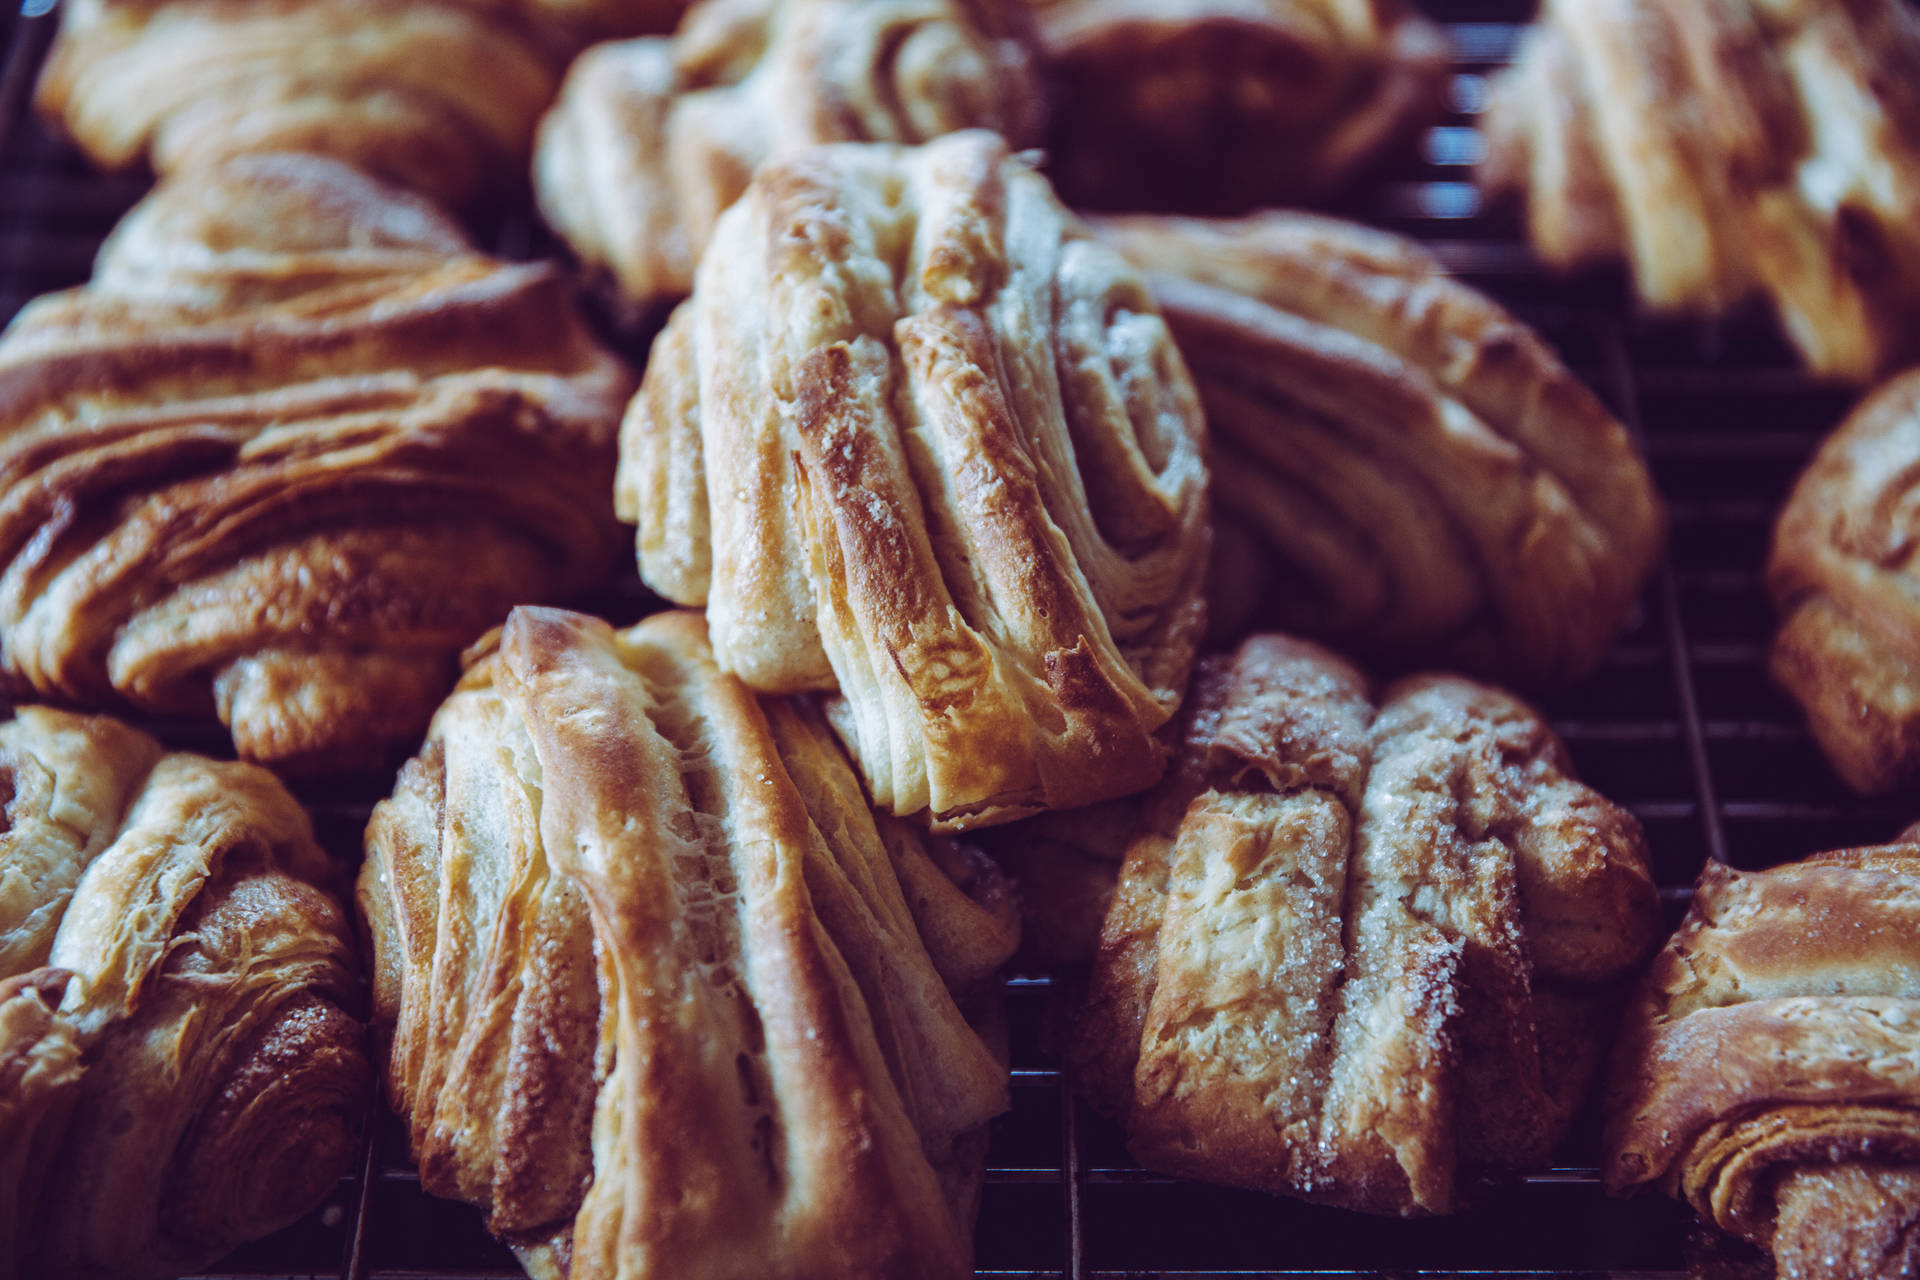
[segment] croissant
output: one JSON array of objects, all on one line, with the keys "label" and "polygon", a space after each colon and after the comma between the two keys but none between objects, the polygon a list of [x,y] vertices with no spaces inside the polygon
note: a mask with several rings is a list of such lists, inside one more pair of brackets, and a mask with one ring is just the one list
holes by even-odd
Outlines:
[{"label": "croissant", "polygon": [[588,336],[556,268],[503,263],[479,254],[432,208],[320,157],[244,157],[160,188],[109,237],[90,286],[40,299],[23,310],[0,342],[0,677],[45,698],[221,718],[242,756],[294,767],[364,765],[370,752],[414,741],[455,677],[455,655],[520,601],[577,591],[599,579],[616,557],[618,529],[609,504],[618,414],[632,377]]},{"label": "croissant", "polygon": [[1259,635],[1230,656],[1204,659],[1183,714],[1179,760],[1145,805],[1104,927],[1072,1053],[1091,1103],[1124,1124],[1133,1154],[1149,1168],[1381,1213],[1416,1215],[1454,1210],[1470,1177],[1539,1167],[1565,1133],[1600,1053],[1592,1030],[1656,940],[1660,917],[1643,838],[1635,819],[1572,778],[1564,747],[1530,709],[1501,692],[1454,677],[1416,676],[1373,696],[1355,668],[1306,641]]},{"label": "croissant", "polygon": [[1552,0],[1488,103],[1483,183],[1491,195],[1525,194],[1529,235],[1539,256],[1560,270],[1619,260],[1627,263],[1643,302],[1656,309],[1720,315],[1750,297],[1766,298],[1807,365],[1824,375],[1864,381],[1920,354],[1912,335],[1920,321],[1920,14],[1899,0]]},{"label": "croissant", "polygon": [[641,577],[674,602],[706,606],[718,662],[764,691],[834,690],[825,705],[879,807],[951,830],[1130,793],[1153,783],[1165,761],[1152,735],[1178,702],[1201,629],[1207,536],[1201,414],[1178,354],[1139,278],[1072,220],[1041,179],[996,136],[972,130],[915,149],[845,143],[770,162],[720,223],[694,292],[655,343],[644,382],[624,421],[615,506],[638,527]]},{"label": "croissant", "polygon": [[1441,30],[1400,0],[1026,0],[1033,13],[1041,64],[1051,86],[1048,140],[1049,173],[1069,203],[1079,207],[1225,212],[1328,198],[1439,115],[1450,50]]},{"label": "croissant", "polygon": [[1916,827],[1888,846],[1828,852],[1766,872],[1745,873],[1712,863],[1702,874],[1687,918],[1649,970],[1624,1023],[1606,1108],[1604,1172],[1607,1190],[1619,1194],[1655,1187],[1685,1200],[1712,1223],[1771,1251],[1780,1277],[1907,1277],[1920,1267],[1920,843]]},{"label": "croissant", "polygon": [[28,706],[0,727],[0,771],[10,824],[0,841],[0,1197],[0,1274],[72,1278],[178,1276],[297,1219],[330,1191],[351,1162],[371,1083],[348,920],[326,885],[334,875],[299,804],[262,768],[166,751],[150,738],[108,719]]},{"label": "croissant", "polygon": [[545,218],[586,265],[611,276],[627,308],[638,313],[685,295],[719,215],[741,195],[761,161],[826,141],[922,142],[972,125],[998,130],[1020,146],[1037,142],[1039,92],[1007,0],[708,0],[692,9],[674,38],[638,40],[596,47],[573,64],[557,103],[541,125],[535,161],[536,188]]},{"label": "croissant", "polygon": [[[426,745],[373,816],[358,900],[373,940],[375,1025],[388,1040],[387,1079],[429,1191],[478,1203],[534,1275],[594,1279],[965,1277],[985,1122],[1008,1107],[1007,1075],[950,995],[981,996],[1017,939],[1011,904],[984,861],[870,811],[848,764],[808,704],[754,696],[716,665],[698,614],[659,614],[622,633],[584,615],[522,607],[436,717]],[[973,897],[942,873],[942,861],[971,869]]]},{"label": "croissant", "polygon": [[1208,419],[1216,519],[1210,610],[1215,635],[1235,639],[1250,622],[1311,635],[1400,670],[1440,663],[1534,689],[1571,684],[1595,670],[1635,603],[1660,553],[1665,518],[1647,468],[1629,434],[1533,332],[1484,295],[1452,280],[1418,245],[1390,234],[1316,216],[1270,213],[1233,221],[1141,217],[1094,220],[1095,233],[1143,270],[1194,376]]}]

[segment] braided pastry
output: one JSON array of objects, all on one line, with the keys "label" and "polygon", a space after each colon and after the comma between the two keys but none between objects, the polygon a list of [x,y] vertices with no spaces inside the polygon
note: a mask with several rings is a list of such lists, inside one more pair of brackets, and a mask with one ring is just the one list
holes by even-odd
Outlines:
[{"label": "braided pastry", "polygon": [[1624,1025],[1607,1106],[1604,1167],[1607,1188],[1616,1195],[1653,1186],[1686,1200],[1711,1223],[1772,1251],[1780,1277],[1909,1277],[1920,1267],[1920,848],[1918,827],[1892,845],[1830,852],[1770,871],[1748,874],[1711,864],[1702,875],[1686,920],[1651,967]]},{"label": "braided pastry", "polygon": [[1753,295],[1767,298],[1807,364],[1820,374],[1865,380],[1920,353],[1912,334],[1920,323],[1920,14],[1899,0],[1551,0],[1513,70],[1502,79],[1488,108],[1489,157],[1481,178],[1491,193],[1524,192],[1533,247],[1550,264],[1563,270],[1624,258],[1648,306],[1718,315]]},{"label": "braided pastry", "polygon": [[1179,356],[1139,278],[1083,232],[1038,176],[995,136],[973,130],[913,150],[881,145],[824,147],[764,166],[747,196],[722,219],[694,292],[656,342],[644,383],[624,423],[616,506],[639,526],[640,573],[656,591],[682,604],[706,604],[719,663],[762,691],[838,690],[826,705],[879,807],[903,815],[927,811],[938,829],[983,824],[1137,791],[1157,779],[1164,759],[1152,736],[1181,695],[1201,626],[1206,534],[1200,412]]},{"label": "braided pastry", "polygon": [[647,39],[595,48],[575,62],[556,105],[542,125],[536,156],[536,187],[546,219],[585,263],[611,274],[624,301],[637,312],[685,296],[718,216],[741,195],[761,161],[826,141],[922,142],[970,126],[993,128],[1023,146],[1038,139],[1038,96],[1023,43],[1013,38],[1007,0],[707,0],[692,10],[673,40]]},{"label": "braided pastry", "polygon": [[123,222],[102,250],[92,284],[31,303],[0,340],[0,674],[43,695],[99,706],[121,698],[149,711],[220,715],[242,756],[289,765],[365,764],[369,752],[415,739],[456,674],[454,655],[519,601],[582,589],[612,564],[617,528],[608,504],[617,416],[631,377],[590,339],[553,267],[504,264],[479,254],[431,208],[319,157],[244,157],[162,188]]},{"label": "braided pastry", "polygon": [[348,919],[324,885],[333,875],[305,814],[273,776],[254,766],[166,752],[154,740],[107,719],[27,707],[0,727],[0,770],[9,829],[0,838],[0,1173],[0,1273],[84,1278],[178,1276],[291,1222],[323,1198],[350,1164],[371,1081],[363,1025],[349,1012],[359,1001]]},{"label": "braided pastry", "polygon": [[1050,80],[1049,174],[1073,206],[1235,213],[1255,206],[1323,199],[1339,191],[1388,151],[1438,116],[1449,56],[1443,32],[1400,0],[1026,0],[1033,12],[1042,64]]},{"label": "braided pastry", "polygon": [[514,610],[493,654],[471,669],[371,823],[358,897],[374,941],[376,1023],[391,1037],[387,1079],[430,1191],[478,1203],[535,1275],[590,1280],[966,1276],[985,1122],[1008,1107],[1007,1074],[958,1010],[948,987],[985,994],[1016,939],[1010,904],[986,877],[971,901],[935,865],[964,853],[871,811],[829,732],[805,703],[756,699],[716,665],[698,614],[663,613],[619,634],[597,620],[552,609]]},{"label": "braided pastry", "polygon": [[1267,214],[1227,222],[1145,217],[1095,220],[1095,233],[1143,269],[1191,369],[1207,413],[1217,522],[1210,608],[1215,635],[1236,636],[1248,620],[1325,639],[1342,649],[1397,668],[1444,663],[1529,688],[1566,685],[1594,671],[1628,615],[1659,554],[1665,519],[1648,471],[1626,431],[1535,334],[1485,296],[1448,278],[1418,245],[1386,233],[1308,215]]},{"label": "braided pastry", "polygon": [[1388,688],[1376,704],[1355,668],[1308,643],[1265,635],[1202,665],[1188,702],[1178,763],[1146,803],[1105,924],[1072,1054],[1091,1102],[1124,1123],[1134,1156],[1153,1169],[1403,1216],[1452,1211],[1471,1175],[1539,1167],[1563,1136],[1600,1053],[1591,1029],[1611,1007],[1612,993],[1653,947],[1660,918],[1642,834],[1633,818],[1572,778],[1564,748],[1532,711],[1500,692],[1456,678],[1421,676]]}]

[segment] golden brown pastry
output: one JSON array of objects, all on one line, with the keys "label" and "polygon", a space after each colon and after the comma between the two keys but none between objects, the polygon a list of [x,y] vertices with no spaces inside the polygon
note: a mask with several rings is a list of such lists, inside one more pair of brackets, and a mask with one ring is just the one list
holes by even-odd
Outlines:
[{"label": "golden brown pastry", "polygon": [[541,126],[535,172],[540,205],[548,221],[587,265],[611,275],[626,305],[637,313],[685,295],[718,216],[742,194],[760,162],[826,141],[922,142],[968,126],[996,129],[1021,146],[1038,142],[1039,96],[1025,45],[1015,37],[1015,0],[707,0],[693,8],[673,39],[645,39],[596,47],[573,64],[558,102]]},{"label": "golden brown pastry", "polygon": [[1297,204],[1332,196],[1384,154],[1438,116],[1450,52],[1441,30],[1400,0],[1025,0],[1033,14],[1041,63],[1049,81],[1048,173],[1075,207],[1226,213],[1272,204]]},{"label": "golden brown pastry", "polygon": [[1073,1052],[1089,1100],[1124,1124],[1133,1154],[1149,1168],[1376,1212],[1410,1215],[1452,1211],[1473,1176],[1539,1167],[1565,1133],[1603,1046],[1594,1034],[1620,985],[1654,945],[1660,916],[1641,831],[1632,817],[1572,778],[1564,748],[1534,712],[1505,694],[1458,678],[1422,675],[1388,687],[1376,702],[1357,670],[1309,642],[1261,635],[1230,656],[1203,661],[1188,703],[1179,763],[1146,803],[1106,920]]},{"label": "golden brown pastry", "polygon": [[276,779],[259,767],[164,751],[154,740],[107,719],[29,706],[0,727],[0,771],[8,829],[0,838],[0,948],[0,1198],[0,1273],[69,1278],[178,1276],[297,1219],[330,1191],[351,1161],[371,1084],[348,919],[325,885],[335,877],[303,811]]},{"label": "golden brown pastry", "polygon": [[1920,471],[1920,371],[1893,380],[1872,394],[1823,445],[1797,482],[1777,522],[1765,580],[1782,624],[1769,657],[1771,674],[1805,710],[1814,737],[1841,778],[1857,792],[1882,793],[1920,782],[1920,564],[1916,556],[1912,481]]},{"label": "golden brown pastry", "polygon": [[637,525],[641,576],[679,604],[706,605],[718,662],[759,690],[835,692],[825,704],[879,808],[954,829],[1139,791],[1159,777],[1164,758],[1152,735],[1180,698],[1200,631],[1207,538],[1201,414],[1181,360],[1139,277],[1085,233],[1041,179],[995,135],[970,130],[917,149],[843,143],[765,165],[747,196],[722,219],[696,288],[655,343],[645,381],[624,422],[616,506]]},{"label": "golden brown pastry", "polygon": [[1863,381],[1920,353],[1912,334],[1920,324],[1920,14],[1902,0],[1549,0],[1514,69],[1502,79],[1488,108],[1489,155],[1481,179],[1492,195],[1525,194],[1529,235],[1539,256],[1563,271],[1624,259],[1644,302],[1655,309],[1718,315],[1750,297],[1765,297],[1809,367],[1821,374]]},{"label": "golden brown pastry", "polygon": [[1663,544],[1664,514],[1646,466],[1628,433],[1533,332],[1479,292],[1454,281],[1418,245],[1388,233],[1308,215],[1271,213],[1233,221],[1141,217],[1094,220],[1095,232],[1145,272],[1195,380],[1208,416],[1216,525],[1210,608],[1214,635],[1235,639],[1249,622],[1311,635],[1396,669],[1444,664],[1529,689],[1565,685],[1593,672],[1627,618]]},{"label": "golden brown pastry", "polygon": [[554,267],[502,263],[478,253],[431,207],[317,156],[243,157],[161,188],[122,222],[102,250],[91,285],[34,301],[0,339],[0,676],[43,697],[221,718],[243,756],[293,766],[368,766],[390,745],[413,742],[457,674],[455,655],[520,601],[563,595],[595,582],[615,558],[618,528],[609,505],[617,415],[632,378],[588,336]]},{"label": "golden brown pastry", "polygon": [[1686,920],[1652,966],[1623,1025],[1607,1106],[1603,1172],[1614,1195],[1653,1187],[1684,1199],[1713,1224],[1771,1251],[1782,1280],[1908,1278],[1920,1268],[1920,847],[1917,827],[1890,845],[1830,852],[1766,872],[1742,873],[1713,863],[1703,872]]},{"label": "golden brown pastry", "polygon": [[376,1025],[391,1039],[386,1078],[430,1191],[478,1203],[534,1275],[594,1279],[965,1277],[984,1123],[1008,1106],[1007,1073],[963,1017],[949,991],[982,992],[1015,943],[1017,926],[983,859],[973,863],[978,901],[963,894],[935,863],[968,855],[870,810],[849,765],[808,703],[755,697],[716,665],[698,614],[658,614],[625,633],[567,611],[523,607],[511,613],[493,652],[471,669],[371,823],[358,900],[374,941]]}]

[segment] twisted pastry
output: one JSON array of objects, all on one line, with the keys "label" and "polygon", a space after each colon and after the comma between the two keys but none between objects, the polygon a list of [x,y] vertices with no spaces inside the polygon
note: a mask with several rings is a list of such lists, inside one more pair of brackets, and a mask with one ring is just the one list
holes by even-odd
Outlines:
[{"label": "twisted pastry", "polygon": [[1746,874],[1713,864],[1703,872],[1686,920],[1651,967],[1623,1026],[1607,1107],[1604,1160],[1607,1189],[1617,1195],[1653,1186],[1686,1200],[1709,1221],[1772,1252],[1781,1277],[1906,1277],[1920,1267],[1920,846],[1916,827],[1892,845],[1828,852],[1770,871]]},{"label": "twisted pastry", "polygon": [[1920,321],[1920,17],[1902,0],[1552,0],[1488,105],[1489,156],[1481,177],[1491,194],[1524,193],[1535,252],[1560,270],[1625,259],[1646,305],[1716,315],[1753,296],[1765,297],[1808,366],[1821,374],[1863,381],[1920,353],[1910,333]]},{"label": "twisted pastry", "polygon": [[0,674],[40,695],[99,705],[122,699],[147,710],[220,715],[242,756],[294,766],[365,764],[369,753],[415,738],[455,676],[455,654],[519,601],[582,589],[612,562],[616,526],[608,505],[616,415],[631,378],[588,337],[554,268],[500,263],[477,253],[431,208],[319,157],[244,157],[161,189],[125,219],[102,250],[91,285],[31,303],[0,340]]},{"label": "twisted pastry", "polygon": [[1042,65],[1051,83],[1048,144],[1050,176],[1073,206],[1236,213],[1255,206],[1323,199],[1340,191],[1387,151],[1438,116],[1450,51],[1440,29],[1399,0],[1026,0],[1033,13]]},{"label": "twisted pastry", "polygon": [[693,9],[673,39],[645,39],[595,48],[573,64],[556,105],[542,124],[535,162],[536,188],[545,218],[585,263],[612,276],[624,301],[637,312],[685,296],[718,216],[742,194],[759,163],[826,141],[922,142],[970,126],[995,129],[1022,146],[1038,140],[1038,100],[1025,45],[1015,38],[1008,0],[708,0]]},{"label": "twisted pastry", "polygon": [[406,1119],[426,1189],[478,1203],[536,1276],[616,1278],[965,1276],[985,1122],[1008,1106],[1006,1072],[963,1018],[948,987],[982,989],[1015,943],[1011,908],[984,879],[971,901],[933,863],[965,855],[870,810],[829,732],[805,704],[755,698],[716,665],[698,614],[658,614],[625,633],[557,609],[514,610],[492,654],[471,669],[371,823],[358,898],[374,942],[376,1023],[389,1035],[388,1090]]},{"label": "twisted pastry", "polygon": [[747,196],[722,219],[696,289],[656,342],[643,386],[624,422],[616,507],[637,524],[641,574],[656,591],[682,604],[706,604],[719,663],[762,691],[837,690],[826,706],[879,807],[904,815],[926,811],[940,830],[987,823],[1141,790],[1164,764],[1151,732],[1169,716],[1184,685],[1201,626],[1206,532],[1200,413],[1180,358],[1140,280],[1064,211],[1043,181],[997,137],[974,130],[912,150],[882,145],[824,147],[764,166]]},{"label": "twisted pastry", "polygon": [[1091,1102],[1124,1123],[1134,1156],[1150,1168],[1377,1212],[1409,1215],[1452,1211],[1471,1175],[1538,1167],[1565,1133],[1600,1053],[1592,1028],[1608,1012],[1614,989],[1653,947],[1660,918],[1642,834],[1633,818],[1572,778],[1564,748],[1532,711],[1500,692],[1456,678],[1423,675],[1389,687],[1376,703],[1356,669],[1307,642],[1264,635],[1202,665],[1183,717],[1179,762],[1146,802],[1106,922],[1072,1053]]},{"label": "twisted pastry", "polygon": [[1659,555],[1665,519],[1648,470],[1627,432],[1536,335],[1487,297],[1446,277],[1437,263],[1409,240],[1346,223],[1301,215],[1266,214],[1232,222],[1147,217],[1095,220],[1095,233],[1145,271],[1207,407],[1217,523],[1209,607],[1216,636],[1238,635],[1249,619],[1326,639],[1340,648],[1397,668],[1442,663],[1530,688],[1569,684],[1593,672],[1625,621]]},{"label": "twisted pastry", "polygon": [[328,1192],[349,1165],[370,1085],[348,921],[323,886],[333,875],[304,813],[272,775],[254,766],[164,751],[150,738],[105,719],[27,707],[0,728],[0,773],[8,797],[0,857],[9,877],[0,912],[0,1120],[0,1273],[87,1278],[181,1275],[296,1219]]}]

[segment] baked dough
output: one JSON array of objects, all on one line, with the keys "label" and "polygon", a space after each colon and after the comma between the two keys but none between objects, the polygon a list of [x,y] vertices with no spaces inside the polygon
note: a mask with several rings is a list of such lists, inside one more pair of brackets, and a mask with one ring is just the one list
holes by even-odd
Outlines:
[{"label": "baked dough", "polygon": [[1702,875],[1687,918],[1649,971],[1624,1024],[1607,1107],[1604,1170],[1608,1191],[1619,1194],[1653,1187],[1685,1199],[1709,1222],[1772,1251],[1781,1278],[1909,1277],[1920,1267],[1920,844],[1918,827],[1892,845],[1830,852],[1769,871],[1748,874],[1711,864]]},{"label": "baked dough", "polygon": [[1201,413],[1179,355],[1139,277],[1083,231],[1038,176],[995,135],[969,130],[918,148],[842,143],[767,164],[744,199],[723,217],[694,292],[656,341],[643,385],[623,424],[616,507],[637,525],[642,578],[678,604],[706,605],[718,662],[764,692],[834,691],[825,705],[879,807],[951,830],[1134,792],[1157,780],[1164,760],[1152,732],[1173,713],[1201,630],[1207,536]]},{"label": "baked dough", "polygon": [[1039,95],[1025,44],[1015,37],[1018,0],[707,0],[693,9],[674,37],[603,45],[578,58],[540,132],[535,171],[540,206],[548,221],[585,264],[611,276],[626,307],[639,316],[685,295],[720,214],[741,195],[760,162],[826,141],[921,142],[974,125],[997,130],[1022,147],[1039,141]]},{"label": "baked dough", "polygon": [[1514,69],[1498,82],[1485,118],[1490,151],[1481,178],[1491,195],[1525,194],[1529,235],[1539,256],[1559,270],[1624,260],[1643,301],[1653,309],[1719,315],[1750,297],[1765,297],[1808,366],[1820,374],[1865,381],[1920,354],[1913,335],[1920,327],[1920,14],[1901,0],[1549,0]]},{"label": "baked dough", "polygon": [[374,943],[375,1024],[388,1039],[387,1081],[430,1192],[476,1202],[535,1275],[595,1279],[967,1277],[984,1124],[1009,1105],[1007,1071],[964,1019],[950,990],[984,997],[1018,936],[1010,902],[983,859],[972,860],[975,896],[967,896],[935,865],[965,852],[871,812],[831,734],[808,703],[755,697],[716,665],[698,614],[657,614],[627,632],[564,610],[520,608],[437,716],[425,747],[372,818],[358,899]]},{"label": "baked dough", "polygon": [[371,1083],[349,921],[325,885],[337,874],[315,843],[307,816],[276,779],[256,766],[164,751],[154,740],[108,719],[28,706],[0,726],[0,780],[5,783],[7,829],[0,845],[0,1137],[0,1275],[161,1278],[197,1270],[235,1247],[286,1225],[316,1205],[346,1171],[356,1148]]},{"label": "baked dough", "polygon": [[1647,468],[1629,434],[1533,332],[1483,294],[1450,279],[1424,249],[1395,235],[1325,218],[1270,212],[1234,221],[1141,217],[1093,220],[1095,233],[1143,270],[1191,370],[1207,413],[1216,526],[1209,608],[1215,637],[1235,640],[1250,622],[1311,635],[1390,668],[1449,666],[1531,689],[1566,685],[1593,673],[1626,620],[1660,553],[1665,517]]},{"label": "baked dough", "polygon": [[1105,925],[1072,1055],[1089,1100],[1125,1125],[1131,1151],[1148,1168],[1385,1214],[1451,1212],[1474,1176],[1540,1167],[1565,1133],[1603,1047],[1594,1031],[1618,1005],[1614,995],[1655,944],[1660,914],[1641,831],[1632,817],[1572,778],[1564,748],[1534,712],[1505,694],[1455,677],[1421,676],[1387,687],[1376,704],[1357,670],[1314,644],[1259,635],[1228,657],[1203,660],[1183,721],[1181,753],[1167,780],[1147,798]]},{"label": "baked dough", "polygon": [[1442,31],[1400,0],[1025,0],[1032,11],[1043,68],[1049,80],[1048,174],[1074,207],[1219,213],[1329,198],[1439,115],[1450,52]]},{"label": "baked dough", "polygon": [[242,756],[290,767],[367,766],[384,749],[416,738],[457,673],[455,655],[518,602],[583,590],[616,562],[618,529],[609,503],[618,413],[633,380],[585,331],[556,268],[500,262],[480,254],[432,207],[317,156],[251,156],[164,185],[124,220],[102,249],[91,285],[35,300],[0,340],[0,677],[38,697],[222,719]]}]

